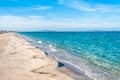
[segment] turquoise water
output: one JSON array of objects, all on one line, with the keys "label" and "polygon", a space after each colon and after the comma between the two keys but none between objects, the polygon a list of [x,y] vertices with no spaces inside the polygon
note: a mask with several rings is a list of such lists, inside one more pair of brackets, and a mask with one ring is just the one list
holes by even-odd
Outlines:
[{"label": "turquoise water", "polygon": [[55,57],[56,57],[57,60],[68,63],[74,66],[85,73],[87,75],[91,78],[95,80],[120,80],[120,32],[21,32],[19,33],[30,38],[28,39],[34,42],[33,43],[40,47],[42,50],[46,51]]}]

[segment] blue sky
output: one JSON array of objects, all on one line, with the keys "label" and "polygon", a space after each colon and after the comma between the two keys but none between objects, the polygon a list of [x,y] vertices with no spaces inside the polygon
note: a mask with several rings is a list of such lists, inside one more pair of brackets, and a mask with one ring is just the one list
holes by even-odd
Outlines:
[{"label": "blue sky", "polygon": [[0,0],[0,30],[8,30],[25,31],[29,31],[48,30],[67,31],[72,30],[76,31],[83,30],[120,30],[120,0]]}]

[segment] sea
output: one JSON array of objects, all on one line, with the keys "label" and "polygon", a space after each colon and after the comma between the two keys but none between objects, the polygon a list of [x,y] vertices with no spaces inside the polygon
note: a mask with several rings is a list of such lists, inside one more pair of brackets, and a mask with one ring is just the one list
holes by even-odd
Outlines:
[{"label": "sea", "polygon": [[94,80],[120,80],[120,32],[115,31],[103,32],[95,31],[97,32],[18,32],[18,34],[28,41],[33,45],[47,53],[55,58],[57,61],[65,63],[70,65],[76,68],[81,71],[90,78]]}]

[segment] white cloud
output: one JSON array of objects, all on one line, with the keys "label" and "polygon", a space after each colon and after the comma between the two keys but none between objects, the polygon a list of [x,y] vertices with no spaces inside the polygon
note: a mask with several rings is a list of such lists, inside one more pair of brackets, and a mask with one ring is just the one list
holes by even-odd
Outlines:
[{"label": "white cloud", "polygon": [[91,4],[83,0],[58,0],[58,4],[67,6],[68,7],[74,8],[82,11],[95,12],[95,11],[106,12],[120,12],[119,7],[120,9],[120,4],[118,5],[111,5],[99,3],[93,3],[95,4],[91,3]]},{"label": "white cloud", "polygon": [[[112,22],[107,21],[109,22],[102,20],[94,19],[90,20],[92,19],[88,19],[82,20],[83,19],[72,21],[74,20],[73,18],[71,22],[71,20],[68,20],[68,18],[64,18],[62,19],[62,18],[59,20],[55,20],[51,19],[51,20],[44,19],[44,17],[38,16],[29,16],[25,17],[19,16],[6,15],[4,16],[0,16],[0,29],[3,30],[1,29],[6,30],[10,30],[25,31],[41,30],[59,30],[57,31],[62,30],[96,30],[94,29],[100,30],[104,30],[105,28],[105,30],[109,29],[113,28],[111,29],[116,29],[116,28],[120,30],[120,26],[117,25],[120,25],[120,24],[119,22],[115,22],[117,23],[110,21]],[[65,21],[61,21],[61,19],[64,20]],[[67,21],[65,20],[67,19]]]},{"label": "white cloud", "polygon": [[37,6],[30,9],[37,10],[48,10],[54,8],[51,6]]},{"label": "white cloud", "polygon": [[29,15],[29,18],[34,19],[40,19],[45,17],[43,16],[35,16],[31,15],[30,17]]}]

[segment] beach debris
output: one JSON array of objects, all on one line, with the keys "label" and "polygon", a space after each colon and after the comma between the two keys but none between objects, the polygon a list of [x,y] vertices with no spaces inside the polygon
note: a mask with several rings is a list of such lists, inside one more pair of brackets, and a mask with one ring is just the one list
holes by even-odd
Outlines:
[{"label": "beach debris", "polygon": [[63,67],[64,65],[62,62],[58,62],[58,67]]},{"label": "beach debris", "polygon": [[47,55],[49,54],[47,52],[43,52]]}]

